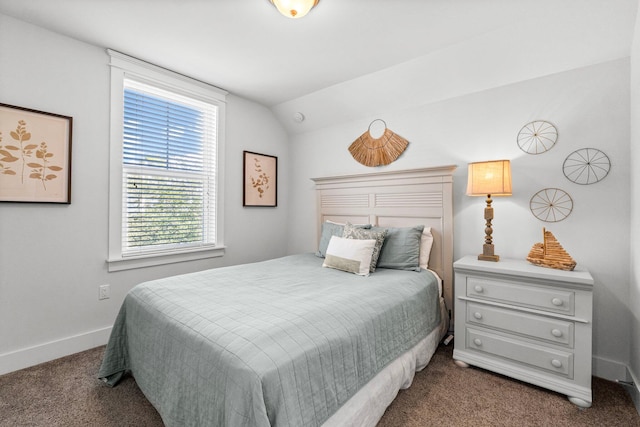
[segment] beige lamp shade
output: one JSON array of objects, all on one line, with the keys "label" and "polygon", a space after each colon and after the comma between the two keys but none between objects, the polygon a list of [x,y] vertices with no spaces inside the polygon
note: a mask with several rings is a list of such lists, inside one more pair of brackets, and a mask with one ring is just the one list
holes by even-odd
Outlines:
[{"label": "beige lamp shade", "polygon": [[281,14],[287,17],[296,19],[304,16],[314,7],[318,4],[319,0],[269,0],[278,10]]},{"label": "beige lamp shade", "polygon": [[468,182],[466,194],[470,196],[510,196],[512,192],[510,160],[496,160],[494,161],[489,161],[470,163],[468,166]]}]

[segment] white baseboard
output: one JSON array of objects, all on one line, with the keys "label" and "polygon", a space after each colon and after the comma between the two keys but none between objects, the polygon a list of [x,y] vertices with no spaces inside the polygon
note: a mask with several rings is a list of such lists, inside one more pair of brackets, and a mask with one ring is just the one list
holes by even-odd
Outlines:
[{"label": "white baseboard", "polygon": [[621,380],[630,382],[629,371],[625,364],[595,356],[592,359],[592,374],[597,377],[613,381]]},{"label": "white baseboard", "polygon": [[112,327],[105,328],[50,342],[6,353],[0,354],[0,375],[15,371],[59,358],[106,344],[109,338]]},{"label": "white baseboard", "polygon": [[637,411],[640,415],[640,378],[636,375],[630,370],[628,370],[628,375],[631,379],[632,385],[628,386],[625,386],[625,390],[627,390],[633,401]]},{"label": "white baseboard", "polygon": [[623,381],[626,383],[631,383],[631,385],[622,383],[624,389],[628,392],[632,399],[635,407],[640,415],[640,379],[625,365],[621,363],[598,357],[593,357],[592,371],[594,376],[612,381]]}]

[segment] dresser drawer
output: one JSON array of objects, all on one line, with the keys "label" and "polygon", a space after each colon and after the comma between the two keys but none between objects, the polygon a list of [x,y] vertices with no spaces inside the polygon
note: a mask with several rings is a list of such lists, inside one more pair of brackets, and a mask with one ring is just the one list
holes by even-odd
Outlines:
[{"label": "dresser drawer", "polygon": [[573,348],[574,332],[574,324],[571,322],[539,316],[501,308],[488,306],[481,304],[469,302],[467,305],[467,311],[466,316],[467,322],[522,335],[532,338],[568,346]]},{"label": "dresser drawer", "polygon": [[468,328],[466,331],[466,348],[486,353],[502,358],[531,366],[569,378],[573,378],[573,353],[543,347],[483,331]]},{"label": "dresser drawer", "polygon": [[549,289],[504,281],[491,280],[474,277],[468,277],[466,285],[466,295],[470,297],[489,300],[548,311],[570,315],[574,315],[575,297],[575,292],[569,290]]},{"label": "dresser drawer", "polygon": [[565,394],[571,402],[583,408],[591,406],[592,398],[591,386],[592,376],[592,301],[593,278],[586,270],[568,271],[543,268],[522,260],[503,258],[498,262],[478,261],[477,256],[469,255],[454,262],[455,278],[455,331],[454,358],[458,366],[475,366],[486,369]]}]

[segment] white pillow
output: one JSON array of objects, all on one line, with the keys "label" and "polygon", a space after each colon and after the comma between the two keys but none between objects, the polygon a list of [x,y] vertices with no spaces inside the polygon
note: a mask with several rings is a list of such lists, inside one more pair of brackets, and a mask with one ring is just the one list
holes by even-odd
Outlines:
[{"label": "white pillow", "polygon": [[433,236],[431,232],[431,227],[425,227],[422,232],[420,244],[419,259],[419,266],[424,269],[428,269],[429,258],[433,242]]},{"label": "white pillow", "polygon": [[369,275],[371,260],[375,245],[376,240],[365,240],[344,238],[336,236],[332,236],[329,242],[326,253],[325,259],[322,266],[332,268],[365,276]]}]

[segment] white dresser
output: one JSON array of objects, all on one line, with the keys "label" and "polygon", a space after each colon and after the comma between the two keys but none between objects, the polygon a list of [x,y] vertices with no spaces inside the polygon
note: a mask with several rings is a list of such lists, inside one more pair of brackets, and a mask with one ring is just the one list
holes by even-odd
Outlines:
[{"label": "white dresser", "polygon": [[459,366],[473,365],[565,394],[571,402],[581,407],[590,407],[592,402],[591,379],[592,351],[592,295],[593,279],[589,272],[578,267],[573,271],[564,271],[536,266],[524,260],[502,259],[498,262],[479,261],[476,256],[468,256],[454,262],[455,280],[455,345],[453,357]]}]

